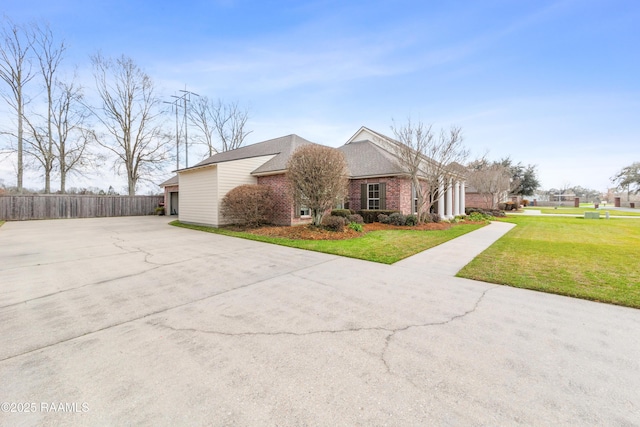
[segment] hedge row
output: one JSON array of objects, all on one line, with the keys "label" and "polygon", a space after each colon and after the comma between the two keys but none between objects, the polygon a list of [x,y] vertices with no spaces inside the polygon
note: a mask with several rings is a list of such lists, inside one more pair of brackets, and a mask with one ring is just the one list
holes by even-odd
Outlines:
[{"label": "hedge row", "polygon": [[359,210],[357,214],[361,215],[365,223],[372,223],[378,221],[378,215],[386,215],[388,216],[394,213],[401,213],[396,210]]}]

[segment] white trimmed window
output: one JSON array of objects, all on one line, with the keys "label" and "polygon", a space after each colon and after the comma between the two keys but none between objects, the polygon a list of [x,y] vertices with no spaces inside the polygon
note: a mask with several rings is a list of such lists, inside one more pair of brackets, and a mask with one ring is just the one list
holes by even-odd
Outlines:
[{"label": "white trimmed window", "polygon": [[368,196],[367,199],[367,209],[372,210],[376,210],[380,209],[380,186],[379,182],[374,184],[368,184],[367,187]]}]

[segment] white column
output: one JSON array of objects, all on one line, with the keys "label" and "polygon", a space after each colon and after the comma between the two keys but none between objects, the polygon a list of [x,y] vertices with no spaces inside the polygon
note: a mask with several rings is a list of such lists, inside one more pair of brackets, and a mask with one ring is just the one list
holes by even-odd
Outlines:
[{"label": "white column", "polygon": [[460,202],[460,213],[461,215],[465,215],[466,209],[466,198],[465,181],[461,181]]},{"label": "white column", "polygon": [[459,181],[455,181],[454,187],[453,204],[453,216],[459,216],[460,214],[460,185]]},{"label": "white column", "polygon": [[442,176],[439,178],[438,199],[438,214],[441,219],[445,219],[445,212],[444,191],[444,179]]},{"label": "white column", "polygon": [[446,192],[446,207],[445,216],[444,218],[448,219],[452,218],[452,180],[451,177],[448,181]]}]

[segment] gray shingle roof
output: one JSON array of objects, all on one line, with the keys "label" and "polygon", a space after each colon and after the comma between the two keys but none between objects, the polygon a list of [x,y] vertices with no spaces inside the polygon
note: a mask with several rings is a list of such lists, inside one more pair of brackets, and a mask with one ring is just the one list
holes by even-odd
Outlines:
[{"label": "gray shingle roof", "polygon": [[344,153],[348,166],[351,178],[357,178],[371,176],[398,175],[404,173],[403,169],[399,163],[397,157],[368,140],[357,141],[346,144],[338,148]]},{"label": "gray shingle roof", "polygon": [[179,181],[178,180],[178,176],[177,174],[160,184],[159,186],[162,187],[173,185],[178,185]]},{"label": "gray shingle roof", "polygon": [[285,171],[288,160],[295,150],[301,146],[309,144],[316,144],[296,135],[291,135],[284,138],[290,138],[289,143],[283,143],[278,154],[274,157],[253,171],[251,175],[259,175]]},{"label": "gray shingle roof", "polygon": [[213,164],[255,157],[270,155],[277,155],[253,172],[255,173],[265,173],[284,169],[287,161],[290,155],[298,146],[313,143],[294,134],[282,137],[269,140],[246,146],[236,149],[216,154],[187,169],[195,168]]}]

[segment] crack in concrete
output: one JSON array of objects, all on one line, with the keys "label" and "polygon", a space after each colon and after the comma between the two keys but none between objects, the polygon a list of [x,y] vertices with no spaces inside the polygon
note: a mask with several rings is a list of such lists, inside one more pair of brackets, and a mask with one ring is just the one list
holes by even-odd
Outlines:
[{"label": "crack in concrete", "polygon": [[[387,373],[392,374],[391,369],[387,361],[384,357],[391,341],[395,335],[399,332],[405,331],[412,328],[444,325],[463,317],[475,311],[487,292],[500,286],[493,286],[482,292],[472,309],[462,314],[454,316],[445,321],[439,322],[433,322],[422,324],[409,325],[403,328],[394,329],[384,328],[377,328],[377,330],[383,330],[390,333],[385,338],[385,344],[382,352],[381,359],[386,369]],[[292,274],[293,276],[301,278],[323,286],[335,288],[329,284],[303,276]],[[358,328],[360,329],[342,330],[344,332],[367,330],[366,328]]]},{"label": "crack in concrete", "polygon": [[483,291],[476,301],[472,308],[460,314],[452,316],[445,320],[437,322],[429,322],[418,324],[412,324],[397,328],[375,327],[364,327],[340,329],[334,329],[316,330],[304,332],[281,331],[265,332],[228,332],[213,330],[209,330],[194,328],[178,328],[159,322],[146,322],[150,325],[178,332],[200,333],[230,337],[265,336],[297,336],[295,337],[323,334],[360,333],[361,332],[386,332],[385,343],[379,357],[381,361],[384,365],[387,373],[391,375],[395,375],[392,371],[389,363],[386,357],[391,342],[397,333],[406,331],[410,329],[416,328],[447,325],[452,322],[463,318],[476,311],[479,305],[485,296],[490,290],[498,288],[500,286],[493,286]]},{"label": "crack in concrete", "polygon": [[382,331],[391,333],[394,330],[382,327],[367,327],[357,328],[317,330],[305,332],[277,331],[271,332],[225,332],[221,331],[192,328],[176,328],[166,324],[158,322],[148,322],[149,325],[167,329],[177,332],[189,332],[200,333],[232,337],[245,336],[308,336],[322,334],[332,334],[347,333],[371,331]]},{"label": "crack in concrete", "polygon": [[[80,289],[91,286],[96,286],[127,278],[135,277],[160,268],[168,267],[183,263],[186,263],[195,260],[199,260],[218,256],[221,254],[213,254],[197,257],[192,257],[184,260],[164,263],[156,263],[146,260],[147,256],[145,256],[144,262],[153,266],[152,268],[135,273],[119,276],[90,283],[75,287],[63,289],[56,292],[46,294],[2,306],[0,306],[0,310],[11,307],[54,296],[60,294]],[[124,248],[119,248],[128,253],[142,253],[154,256],[142,250],[138,251],[130,251]],[[48,264],[37,264],[37,266],[59,264],[73,261],[62,261]],[[232,254],[237,252],[241,252],[241,250],[230,252],[225,252],[225,254]],[[125,254],[117,254],[115,255],[108,255],[111,256],[121,256]],[[23,266],[18,268],[24,268],[29,266]],[[99,256],[91,258],[99,258]]]},{"label": "crack in concrete", "polygon": [[391,374],[391,368],[385,356],[386,356],[391,341],[398,332],[402,332],[414,328],[446,325],[456,320],[461,319],[476,311],[479,305],[489,291],[497,288],[500,286],[494,286],[484,290],[478,298],[472,308],[461,314],[453,316],[444,321],[438,322],[433,322],[417,325],[409,325],[403,328],[398,328],[388,335],[385,341],[385,345],[381,354],[381,358],[387,370],[387,373]]},{"label": "crack in concrete", "polygon": [[[172,265],[177,262],[171,263],[157,263],[152,261],[148,258],[155,256],[152,253],[142,248],[143,247],[131,246],[130,248],[125,246],[127,241],[117,236],[117,232],[116,234],[109,237],[117,242],[112,242],[114,246],[128,253],[140,253],[144,254],[144,263],[156,266]],[[119,244],[118,242],[122,242]]]},{"label": "crack in concrete", "polygon": [[[4,358],[0,359],[0,363],[9,360],[25,355],[49,348],[87,336],[129,323],[148,318],[148,317],[173,310],[184,306],[202,301],[210,298],[214,298],[221,295],[254,286],[281,276],[315,266],[324,264],[333,261],[334,258],[311,265],[302,267],[289,272],[281,273],[239,286],[221,291],[169,307],[167,307],[151,312],[138,317],[111,324],[95,330],[90,331],[71,337],[60,340],[50,344],[24,351],[18,354],[11,355]],[[134,274],[133,276],[147,272],[161,267],[159,266],[146,271]],[[22,304],[28,301],[15,303],[1,308]],[[64,290],[56,293],[67,292]],[[91,286],[89,285],[84,285],[80,287]],[[33,298],[35,299],[44,298],[43,297]]]},{"label": "crack in concrete", "polygon": [[91,286],[96,286],[119,280],[138,276],[160,268],[163,266],[159,265],[139,272],[116,277],[107,279],[70,288],[63,289],[56,292],[51,293],[42,295],[21,301],[6,305],[0,306],[0,310],[11,307],[28,303],[39,300],[80,289]]}]

